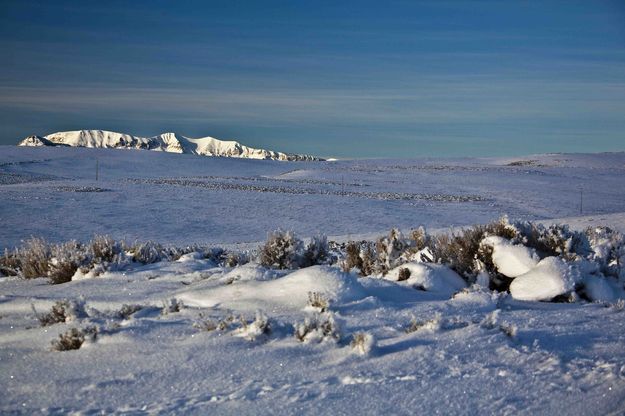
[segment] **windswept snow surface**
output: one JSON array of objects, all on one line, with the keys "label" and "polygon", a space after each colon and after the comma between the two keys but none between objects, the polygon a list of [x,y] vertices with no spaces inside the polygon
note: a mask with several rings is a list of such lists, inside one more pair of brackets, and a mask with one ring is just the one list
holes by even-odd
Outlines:
[{"label": "windswept snow surface", "polygon": [[[240,280],[223,280],[238,269],[221,269],[198,257],[189,256],[182,261],[156,264],[53,286],[42,280],[0,279],[0,413],[9,414],[275,414],[579,414],[621,414],[625,409],[625,311],[619,305],[520,302],[510,297],[481,290],[465,290],[452,298],[379,279],[350,276],[329,267],[315,267],[293,271],[267,271],[256,265],[243,265]],[[48,312],[54,301],[67,298],[83,301],[86,313],[73,321],[40,327],[32,308],[40,314]],[[70,328],[83,328],[95,324],[100,333],[77,350],[51,351],[51,342]],[[306,321],[332,320],[337,336],[301,343],[294,335],[294,327]],[[311,289],[330,299],[329,310],[321,313],[307,306],[307,293]],[[142,308],[124,317],[119,312],[123,304],[138,305]],[[364,344],[353,348],[350,343],[355,333],[365,333]],[[422,328],[409,333],[413,321],[428,322]],[[165,306],[183,302],[180,312],[168,311]]]},{"label": "windswept snow surface", "polygon": [[[437,414],[625,414],[625,309],[610,281],[594,276],[586,292],[599,302],[556,303],[538,302],[569,290],[579,279],[559,259],[547,258],[535,264],[533,255],[492,240],[498,246],[502,271],[512,263],[512,294],[499,294],[480,287],[467,288],[459,276],[443,265],[409,263],[410,277],[398,283],[398,268],[385,277],[360,278],[334,267],[318,266],[296,270],[269,270],[253,262],[237,267],[219,267],[195,252],[177,260],[81,276],[68,283],[51,285],[44,279],[0,278],[0,409],[1,414]],[[301,238],[323,233],[342,241],[385,234],[392,226],[407,230],[422,225],[440,231],[490,221],[506,213],[510,218],[566,223],[577,229],[604,224],[625,232],[625,154],[536,156],[510,159],[414,160],[356,160],[299,163],[203,157],[181,154],[58,147],[0,147],[0,247],[13,247],[33,234],[57,241],[89,239],[94,233],[132,240],[155,240],[165,245],[210,244],[253,248],[276,228],[293,229]],[[70,329],[96,326],[99,333],[76,350],[52,351],[51,342]],[[43,327],[37,319],[61,299],[72,299],[73,319]],[[311,292],[327,300],[327,308],[308,304]],[[597,238],[597,256],[608,245]]]}]

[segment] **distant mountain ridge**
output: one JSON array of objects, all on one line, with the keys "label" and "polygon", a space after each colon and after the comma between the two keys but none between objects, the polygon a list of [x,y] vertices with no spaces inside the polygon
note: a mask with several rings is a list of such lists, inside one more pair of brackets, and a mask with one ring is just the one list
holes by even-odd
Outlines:
[{"label": "distant mountain ridge", "polygon": [[165,133],[147,138],[121,133],[99,130],[80,130],[76,131],[59,132],[44,136],[30,136],[21,141],[17,146],[62,146],[100,148],[138,149],[210,156],[293,161],[317,161],[322,159],[314,156],[301,154],[292,154],[263,149],[257,149],[246,146],[236,141],[224,141],[211,137],[205,137],[196,139],[190,138],[173,133]]}]

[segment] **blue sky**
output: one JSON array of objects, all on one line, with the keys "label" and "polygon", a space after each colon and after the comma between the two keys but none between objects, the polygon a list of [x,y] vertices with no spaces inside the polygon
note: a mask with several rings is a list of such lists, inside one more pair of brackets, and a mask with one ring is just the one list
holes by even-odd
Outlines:
[{"label": "blue sky", "polygon": [[586,152],[625,150],[625,1],[393,1],[389,2],[275,1],[10,1],[0,0],[0,144],[13,144],[27,135],[79,129],[104,129],[145,136],[171,131],[192,137],[209,135],[224,139],[236,139],[248,145],[285,151],[344,157],[485,156],[527,154],[545,152]]}]

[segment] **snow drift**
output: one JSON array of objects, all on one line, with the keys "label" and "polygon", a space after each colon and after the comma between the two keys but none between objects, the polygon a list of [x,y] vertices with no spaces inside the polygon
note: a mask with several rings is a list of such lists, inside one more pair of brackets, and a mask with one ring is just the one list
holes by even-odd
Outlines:
[{"label": "snow drift", "polygon": [[274,310],[278,308],[294,309],[299,310],[306,307],[308,300],[308,292],[314,292],[321,293],[333,303],[339,303],[348,302],[365,296],[365,290],[355,277],[328,266],[314,266],[295,271],[284,277],[269,281],[262,281],[244,280],[224,286],[195,289],[181,293],[175,296],[188,306],[230,308],[240,310],[256,310],[260,307],[267,310]]},{"label": "snow drift", "polygon": [[575,285],[575,281],[571,267],[565,263],[562,259],[555,257],[547,257],[539,262],[535,267],[526,273],[515,278],[510,285],[510,292],[513,297],[520,300],[536,301],[549,300],[555,297],[569,292],[573,290]]},{"label": "snow drift", "polygon": [[[401,284],[445,295],[450,296],[466,287],[465,281],[455,272],[445,265],[428,263],[411,262],[402,265],[390,271],[385,277],[386,280],[396,281]],[[407,280],[399,281],[400,269],[408,269],[410,274]]]}]

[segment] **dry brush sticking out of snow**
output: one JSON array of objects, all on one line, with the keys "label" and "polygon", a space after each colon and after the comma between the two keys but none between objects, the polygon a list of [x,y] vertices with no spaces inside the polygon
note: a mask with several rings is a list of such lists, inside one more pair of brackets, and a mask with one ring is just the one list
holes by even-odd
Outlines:
[{"label": "dry brush sticking out of snow", "polygon": [[183,248],[165,247],[153,242],[129,244],[98,235],[86,245],[73,241],[61,244],[52,244],[37,238],[26,241],[22,247],[6,252],[0,261],[0,272],[6,275],[18,275],[25,278],[48,277],[51,283],[62,283],[83,277],[96,276],[107,270],[120,270],[135,263],[142,264],[176,260],[182,256],[195,252],[219,265],[230,267],[249,262],[255,257],[260,265],[270,269],[291,270],[322,264],[338,266],[345,272],[356,272],[362,276],[380,277],[421,290],[452,294],[468,285],[478,284],[497,291],[509,291],[513,297],[523,300],[544,300],[559,299],[574,292],[583,298],[591,300],[613,301],[622,296],[625,279],[625,237],[609,228],[593,228],[582,232],[570,230],[566,225],[543,226],[528,222],[509,222],[506,217],[492,223],[470,227],[451,234],[430,235],[421,227],[412,231],[407,238],[397,228],[375,241],[350,242],[342,245],[327,241],[325,237],[314,237],[306,244],[291,232],[278,230],[271,233],[255,255],[192,246]]}]

